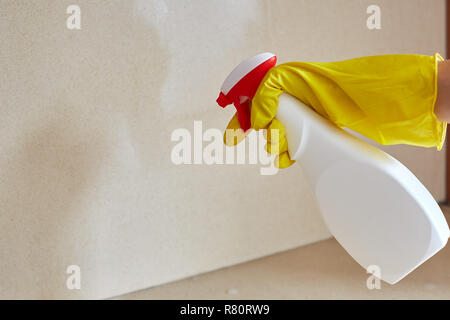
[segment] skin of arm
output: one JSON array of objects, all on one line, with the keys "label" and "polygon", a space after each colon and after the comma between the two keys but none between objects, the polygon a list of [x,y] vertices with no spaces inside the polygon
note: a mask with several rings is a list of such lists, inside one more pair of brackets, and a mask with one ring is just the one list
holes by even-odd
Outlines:
[{"label": "skin of arm", "polygon": [[450,60],[446,60],[438,63],[438,90],[435,108],[435,113],[438,119],[443,122],[450,122]]}]

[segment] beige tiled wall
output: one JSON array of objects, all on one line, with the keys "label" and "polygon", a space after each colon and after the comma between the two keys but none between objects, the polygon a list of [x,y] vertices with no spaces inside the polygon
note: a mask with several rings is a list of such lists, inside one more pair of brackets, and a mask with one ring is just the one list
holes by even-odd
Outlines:
[{"label": "beige tiled wall", "polygon": [[[216,106],[215,99],[222,81],[231,69],[243,59],[262,51],[274,51],[281,61],[301,60],[316,61],[336,60],[365,55],[391,53],[444,53],[444,1],[377,1],[382,10],[382,30],[371,31],[366,28],[366,8],[373,1],[268,1],[166,1],[162,0],[110,1],[24,1],[0,0],[0,298],[104,298],[163,283],[309,243],[329,236],[318,214],[314,199],[298,166],[271,176],[261,176],[256,165],[174,165],[170,159],[172,130],[184,127],[192,130],[194,120],[203,120],[203,128],[223,128],[233,113],[232,108],[222,110]],[[438,199],[444,197],[444,152],[407,147],[396,147],[388,149],[416,173]],[[66,289],[66,267],[73,264],[80,265],[82,290]],[[81,7],[81,30],[68,30],[66,9],[72,3]]]}]

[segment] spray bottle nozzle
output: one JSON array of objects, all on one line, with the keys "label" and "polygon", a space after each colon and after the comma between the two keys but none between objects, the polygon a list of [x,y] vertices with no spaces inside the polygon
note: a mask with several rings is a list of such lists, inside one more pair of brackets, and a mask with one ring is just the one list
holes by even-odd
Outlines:
[{"label": "spray bottle nozzle", "polygon": [[219,105],[220,106],[223,108],[224,108],[233,102],[229,101],[227,97],[221,92],[220,92],[219,96],[216,101]]},{"label": "spray bottle nozzle", "polygon": [[[217,102],[221,107],[225,107],[233,102],[237,110],[237,116],[242,129],[245,131],[250,128],[250,101],[253,97],[266,73],[275,65],[277,60],[275,55],[269,52],[265,53],[259,54],[244,61],[233,70],[226,79],[223,84]],[[241,100],[242,97],[247,97],[247,99]]]}]

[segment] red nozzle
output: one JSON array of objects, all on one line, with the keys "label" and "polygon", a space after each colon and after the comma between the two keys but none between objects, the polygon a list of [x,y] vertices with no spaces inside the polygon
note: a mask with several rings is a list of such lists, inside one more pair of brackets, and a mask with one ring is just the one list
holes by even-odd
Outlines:
[{"label": "red nozzle", "polygon": [[216,101],[219,105],[223,108],[232,103],[232,102],[228,100],[226,96],[221,92],[220,92],[219,96]]},{"label": "red nozzle", "polygon": [[[237,110],[237,116],[242,129],[245,131],[251,127],[250,118],[250,101],[253,97],[266,73],[276,64],[276,56],[271,53],[262,53],[244,61],[235,68],[226,79],[221,89],[217,102],[222,108],[232,103],[234,104]],[[248,97],[247,101],[241,103],[241,97]]]}]

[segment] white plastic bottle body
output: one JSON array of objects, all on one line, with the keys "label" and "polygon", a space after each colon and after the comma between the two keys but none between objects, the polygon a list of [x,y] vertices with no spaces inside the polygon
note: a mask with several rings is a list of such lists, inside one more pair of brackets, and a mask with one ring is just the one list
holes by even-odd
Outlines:
[{"label": "white plastic bottle body", "polygon": [[448,226],[440,208],[429,192],[413,174],[401,163],[383,151],[358,139],[347,132],[337,127],[295,98],[287,94],[282,94],[279,99],[277,118],[284,124],[291,158],[295,160],[303,167],[305,175],[314,191],[323,218],[331,233],[350,255],[365,268],[371,265],[377,265],[380,269],[382,279],[392,284],[397,282],[446,245],[450,232]]}]

